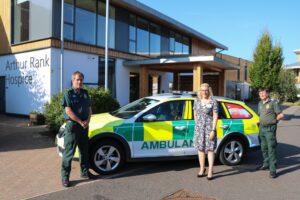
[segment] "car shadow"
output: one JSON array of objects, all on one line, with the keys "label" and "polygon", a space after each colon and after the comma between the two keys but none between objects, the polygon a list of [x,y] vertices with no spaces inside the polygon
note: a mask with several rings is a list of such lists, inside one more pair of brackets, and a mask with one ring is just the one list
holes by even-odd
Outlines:
[{"label": "car shadow", "polygon": [[[159,173],[165,172],[172,171],[178,172],[193,168],[198,168],[199,165],[196,156],[195,159],[186,160],[168,161],[143,162],[135,163],[129,163],[124,166],[121,171],[116,174],[103,176],[99,175],[98,178],[107,179],[111,179],[127,177]],[[281,176],[285,174],[291,173],[300,169],[300,147],[288,144],[283,143],[279,143],[277,148],[278,166],[278,175]],[[232,166],[227,169],[221,171],[217,171],[213,174],[215,179],[229,176],[232,176],[244,173],[252,173],[257,171],[256,168],[261,165],[263,160],[262,155],[260,150],[249,152],[245,158],[244,162],[240,165],[236,166]],[[217,161],[215,166],[222,165]]]},{"label": "car shadow", "polygon": [[284,121],[288,121],[294,119],[300,119],[300,115],[288,114],[284,114],[283,122]]}]

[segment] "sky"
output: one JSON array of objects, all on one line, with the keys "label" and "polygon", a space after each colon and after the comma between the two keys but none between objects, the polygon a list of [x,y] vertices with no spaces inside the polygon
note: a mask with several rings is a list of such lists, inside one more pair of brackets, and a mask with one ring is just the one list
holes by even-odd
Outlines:
[{"label": "sky", "polygon": [[178,21],[222,44],[228,47],[228,50],[221,52],[237,57],[252,60],[254,51],[258,41],[264,31],[268,31],[271,35],[273,40],[273,44],[279,43],[283,50],[284,64],[289,64],[297,62],[297,57],[293,50],[300,49],[300,0],[137,0],[140,2]]}]

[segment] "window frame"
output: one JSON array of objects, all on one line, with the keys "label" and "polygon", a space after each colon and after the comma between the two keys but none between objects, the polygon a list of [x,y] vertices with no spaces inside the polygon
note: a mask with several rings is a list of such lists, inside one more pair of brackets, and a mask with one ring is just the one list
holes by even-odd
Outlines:
[{"label": "window frame", "polygon": [[[143,117],[149,114],[153,114],[148,112],[150,112],[154,110],[154,109],[158,109],[157,107],[161,106],[165,104],[169,104],[173,102],[182,102],[183,104],[182,116],[184,116],[184,112],[186,108],[186,100],[177,100],[173,101],[169,101],[163,102],[157,105],[152,108],[151,108],[147,111],[137,118],[135,122],[140,122],[145,123],[149,121],[145,121],[144,122]],[[175,121],[179,121],[188,120],[183,118],[185,117],[180,118],[182,119],[166,120],[158,120],[158,119],[152,122],[157,122],[172,121],[172,122]],[[155,116],[157,117],[156,114]]]},{"label": "window frame", "polygon": [[[230,118],[228,119],[234,119],[232,120],[239,119],[246,120],[254,118],[253,117],[253,115],[248,109],[241,105],[236,103],[228,102],[223,102],[224,106],[227,111],[228,114]],[[228,108],[226,104],[230,104],[239,106],[246,110],[250,115],[250,117],[248,118],[232,118],[232,117],[231,113],[230,113]]]}]

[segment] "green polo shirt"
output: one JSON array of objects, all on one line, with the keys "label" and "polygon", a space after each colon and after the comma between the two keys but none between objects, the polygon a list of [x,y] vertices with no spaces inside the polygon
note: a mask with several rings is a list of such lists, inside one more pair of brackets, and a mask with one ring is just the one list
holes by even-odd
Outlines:
[{"label": "green polo shirt", "polygon": [[282,111],[278,102],[274,101],[269,98],[264,104],[262,101],[259,102],[258,107],[258,113],[260,117],[260,125],[271,125],[276,124],[277,121],[276,120],[277,114],[281,113]]},{"label": "green polo shirt", "polygon": [[[82,120],[86,120],[89,116],[90,109],[89,111],[89,109],[91,105],[90,98],[87,91],[88,90],[82,89],[81,88],[79,92],[72,88],[65,91],[62,103],[62,105],[65,109],[65,107],[70,107],[71,109],[78,118]],[[70,118],[66,113],[64,110],[64,116],[66,120],[70,120]]]}]

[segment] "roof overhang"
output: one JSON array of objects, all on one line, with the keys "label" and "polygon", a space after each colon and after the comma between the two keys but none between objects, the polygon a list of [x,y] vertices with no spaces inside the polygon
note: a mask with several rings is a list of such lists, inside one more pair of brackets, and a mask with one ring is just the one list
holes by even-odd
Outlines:
[{"label": "roof overhang", "polygon": [[170,57],[163,58],[147,59],[143,60],[125,61],[124,60],[123,65],[128,66],[138,66],[143,65],[162,66],[169,65],[190,66],[186,68],[195,66],[193,64],[199,63],[204,65],[208,68],[210,67],[225,70],[235,70],[240,69],[240,66],[231,63],[215,56],[190,56],[186,55],[188,56]]},{"label": "roof overhang", "polygon": [[225,50],[228,50],[228,47],[214,40],[195,30],[171,18],[152,8],[146,5],[135,0],[111,0],[114,4],[118,5],[133,11],[141,15],[142,16],[146,16],[150,18],[163,23],[176,30],[182,31],[181,32],[194,37],[198,39],[206,42],[211,45],[212,45],[217,48]]},{"label": "roof overhang", "polygon": [[298,49],[293,51],[295,52],[293,53],[300,54],[300,49]]},{"label": "roof overhang", "polygon": [[285,65],[285,69],[299,69],[300,67],[300,62],[296,62],[298,63],[288,64],[290,65]]}]

